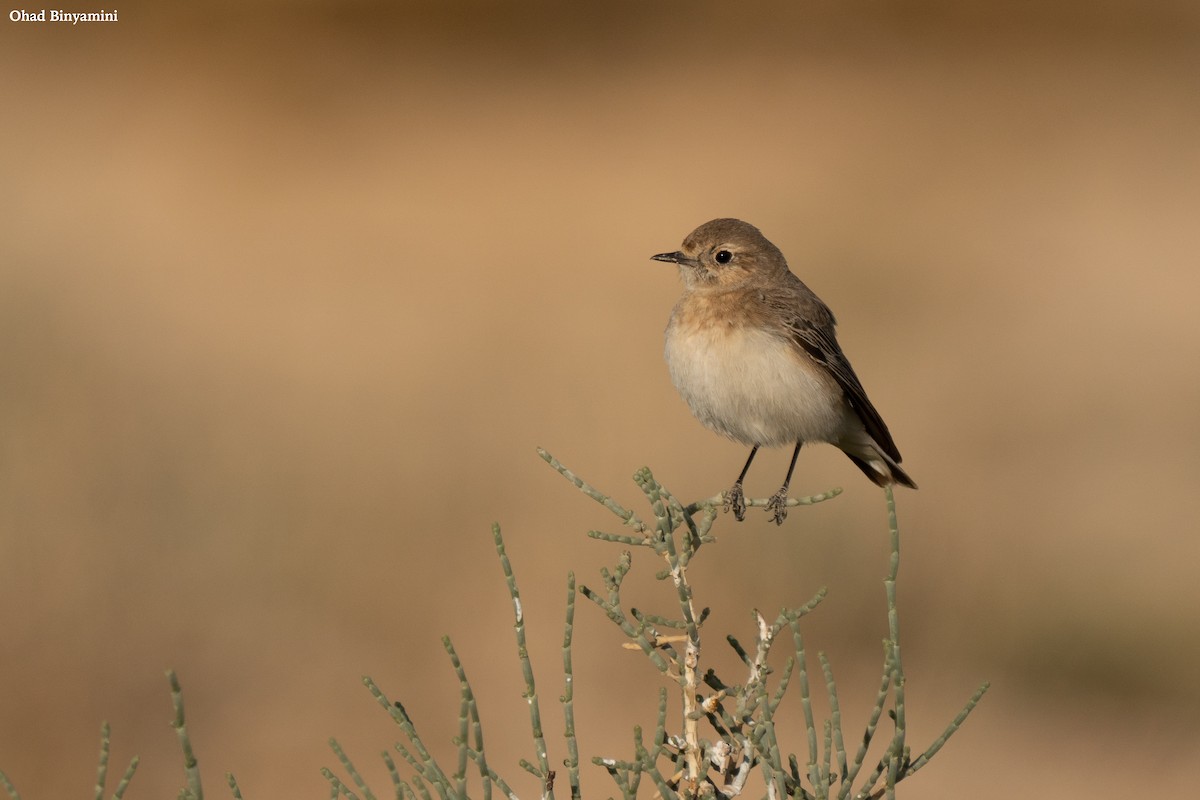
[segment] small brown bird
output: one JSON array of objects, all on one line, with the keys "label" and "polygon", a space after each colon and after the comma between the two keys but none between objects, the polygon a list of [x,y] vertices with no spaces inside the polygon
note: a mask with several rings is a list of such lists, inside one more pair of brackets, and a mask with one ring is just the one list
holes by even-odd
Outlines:
[{"label": "small brown bird", "polygon": [[840,448],[876,485],[900,484],[915,489],[916,485],[900,466],[901,456],[886,426],[871,402],[835,338],[835,318],[826,305],[789,269],[782,252],[755,227],[737,219],[715,219],[700,226],[685,238],[681,250],[652,256],[653,260],[677,263],[685,290],[673,311],[666,332],[665,356],[673,383],[696,417],[708,428],[752,448],[743,470],[724,498],[738,520],[743,520],[746,508],[742,484],[759,446],[796,446],[783,485],[766,506],[778,525],[785,519],[787,492],[801,446],[806,442],[827,442]]}]

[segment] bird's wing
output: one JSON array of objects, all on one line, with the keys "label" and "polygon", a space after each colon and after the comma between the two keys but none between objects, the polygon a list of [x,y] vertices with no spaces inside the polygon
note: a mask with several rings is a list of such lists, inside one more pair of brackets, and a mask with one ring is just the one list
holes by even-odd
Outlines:
[{"label": "bird's wing", "polygon": [[802,352],[831,374],[843,390],[851,405],[862,421],[867,431],[883,451],[897,463],[901,463],[901,457],[886,425],[868,397],[860,381],[836,340],[834,316],[819,298],[796,278],[796,287],[783,310],[792,343]]}]

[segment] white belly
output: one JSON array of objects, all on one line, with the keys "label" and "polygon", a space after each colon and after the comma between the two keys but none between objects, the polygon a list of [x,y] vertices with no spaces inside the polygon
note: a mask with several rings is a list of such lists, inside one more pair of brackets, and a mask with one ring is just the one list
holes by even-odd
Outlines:
[{"label": "white belly", "polygon": [[845,403],[839,386],[815,364],[805,363],[790,343],[775,335],[755,329],[712,327],[682,329],[674,324],[667,331],[665,354],[672,381],[695,415],[706,427],[747,445],[779,446],[803,442],[836,442],[853,424],[853,413]]}]

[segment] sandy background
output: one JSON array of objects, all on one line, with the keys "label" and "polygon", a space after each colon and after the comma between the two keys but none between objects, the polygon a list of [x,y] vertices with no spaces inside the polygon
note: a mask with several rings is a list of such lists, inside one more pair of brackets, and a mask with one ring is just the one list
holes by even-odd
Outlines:
[{"label": "sandy background", "polygon": [[[628,504],[641,507],[630,474],[646,463],[681,497],[706,497],[731,483],[746,453],[700,428],[674,393],[661,360],[661,332],[679,287],[671,268],[648,260],[712,216],[736,215],[759,225],[840,317],[842,341],[922,488],[899,496],[905,546],[900,588],[913,743],[928,742],[984,678],[994,689],[964,730],[901,794],[932,798],[1188,796],[1200,764],[1200,545],[1196,483],[1200,429],[1200,13],[1191,2],[805,2],[793,3],[456,3],[227,3],[119,6],[121,22],[106,26],[0,25],[0,765],[28,799],[88,795],[102,719],[114,726],[113,770],[142,755],[130,798],[174,796],[182,777],[163,668],[179,670],[209,794],[224,797],[223,771],[233,770],[248,798],[329,796],[318,768],[336,763],[325,742],[336,735],[385,791],[377,756],[397,735],[358,681],[368,673],[405,702],[444,753],[456,726],[457,689],[438,639],[452,634],[476,683],[496,762],[530,795],[515,758],[530,755],[507,602],[488,527],[500,520],[522,585],[549,729],[557,732],[562,601],[567,570],[589,583],[619,549],[583,537],[612,521],[534,455],[539,444]],[[882,497],[843,456],[829,448],[805,450],[794,487],[804,493],[845,485],[844,497],[773,524],[720,520],[717,544],[694,570],[702,602],[713,606],[705,658],[727,666],[723,634],[750,635],[749,608],[775,610],[829,585],[828,604],[807,620],[810,645],[831,654],[852,721],[873,694],[880,654],[887,541]],[[579,721],[585,755],[627,755],[632,724],[652,724],[656,679],[594,608],[577,611]],[[761,455],[747,488],[760,497],[776,489],[788,454]],[[637,604],[667,610],[670,597],[643,583]],[[585,795],[609,796],[607,777],[586,772]]]}]

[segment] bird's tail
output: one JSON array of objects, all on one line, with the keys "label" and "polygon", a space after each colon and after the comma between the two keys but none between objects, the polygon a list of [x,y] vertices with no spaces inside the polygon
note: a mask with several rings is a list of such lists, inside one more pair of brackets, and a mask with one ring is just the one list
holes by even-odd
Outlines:
[{"label": "bird's tail", "polygon": [[838,442],[838,445],[852,462],[862,470],[867,477],[879,486],[898,484],[914,489],[918,488],[916,483],[899,465],[898,460],[890,457],[864,432],[865,441],[858,440]]}]

